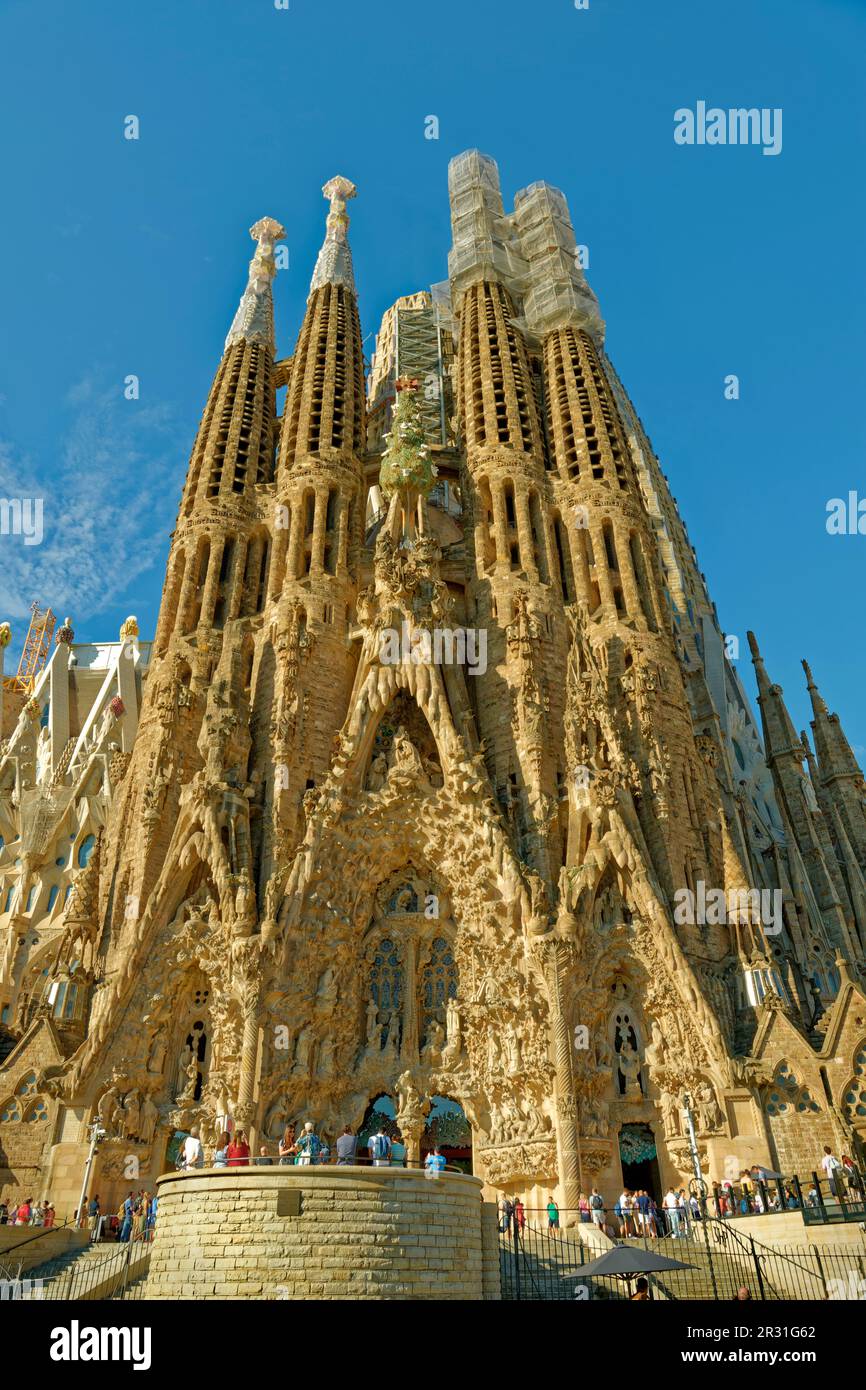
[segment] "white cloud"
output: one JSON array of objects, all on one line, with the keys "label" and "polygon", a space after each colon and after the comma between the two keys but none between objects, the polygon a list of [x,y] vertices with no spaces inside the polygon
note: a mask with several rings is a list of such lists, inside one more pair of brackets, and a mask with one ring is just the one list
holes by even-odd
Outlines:
[{"label": "white cloud", "polygon": [[68,391],[65,402],[71,415],[56,460],[34,460],[12,442],[0,439],[0,498],[43,498],[44,538],[41,545],[26,545],[20,536],[0,535],[0,618],[27,619],[33,599],[50,605],[58,616],[82,620],[120,600],[133,581],[148,569],[166,548],[183,482],[183,450],[168,407],[125,401],[121,386],[108,387],[92,372]]}]

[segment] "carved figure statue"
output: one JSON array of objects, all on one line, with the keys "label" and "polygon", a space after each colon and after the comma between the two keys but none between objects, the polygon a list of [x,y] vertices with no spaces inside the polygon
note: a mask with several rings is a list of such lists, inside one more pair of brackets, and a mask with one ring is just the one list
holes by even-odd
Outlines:
[{"label": "carved figure statue", "polygon": [[298,1035],[296,1043],[293,1067],[293,1072],[304,1073],[309,1071],[311,1051],[314,1039],[313,1033],[309,1024],[305,1024]]},{"label": "carved figure statue", "polygon": [[116,1086],[112,1084],[102,1095],[97,1106],[97,1113],[101,1125],[109,1136],[121,1135],[124,1121],[124,1113]]},{"label": "carved figure statue", "polygon": [[138,1090],[134,1089],[125,1097],[124,1106],[125,1111],[122,1137],[128,1140],[137,1140],[140,1136],[140,1096]]},{"label": "carved figure statue", "polygon": [[623,1042],[617,1057],[619,1072],[624,1081],[623,1094],[628,1098],[641,1096],[640,1080],[641,1060],[639,1054],[628,1040]]},{"label": "carved figure statue", "polygon": [[446,1008],[446,1026],[447,1042],[442,1055],[448,1060],[453,1060],[460,1056],[462,1046],[461,1023],[459,1009],[455,998],[449,997]]},{"label": "carved figure statue", "polygon": [[427,1059],[434,1064],[440,1060],[445,1040],[445,1031],[440,1022],[434,1018],[428,1025],[425,1045],[423,1051]]}]

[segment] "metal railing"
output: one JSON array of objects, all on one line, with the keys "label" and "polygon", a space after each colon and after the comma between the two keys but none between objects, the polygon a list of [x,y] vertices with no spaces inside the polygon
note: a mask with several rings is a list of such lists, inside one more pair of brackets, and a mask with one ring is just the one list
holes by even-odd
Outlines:
[{"label": "metal railing", "polygon": [[[737,1300],[743,1289],[751,1301],[830,1300],[866,1297],[866,1244],[768,1246],[707,1212],[698,1219],[681,1213],[676,1232],[662,1220],[657,1234],[626,1234],[623,1243],[669,1256],[690,1267],[647,1275],[652,1297],[670,1300]],[[571,1278],[600,1253],[579,1239],[580,1213],[559,1208],[556,1221],[578,1219],[576,1226],[550,1226],[544,1209],[525,1208],[521,1214],[500,1222],[500,1273],[503,1300],[550,1301],[580,1298],[627,1299],[632,1288],[623,1279],[591,1276],[584,1280]],[[601,1213],[608,1232],[615,1228],[612,1209]]]},{"label": "metal railing", "polygon": [[43,1300],[102,1301],[106,1300],[143,1297],[143,1284],[149,1268],[151,1252],[150,1242],[126,1242],[111,1248],[103,1254],[100,1247],[90,1245],[71,1262],[66,1262],[61,1258],[31,1272],[31,1277],[38,1280],[39,1288],[31,1294],[32,1298]]}]

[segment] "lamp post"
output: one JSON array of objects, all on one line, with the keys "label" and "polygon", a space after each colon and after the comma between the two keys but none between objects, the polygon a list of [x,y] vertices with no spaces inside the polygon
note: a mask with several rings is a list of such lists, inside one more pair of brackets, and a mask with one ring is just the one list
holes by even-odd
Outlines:
[{"label": "lamp post", "polygon": [[703,1232],[706,1246],[708,1265],[713,1291],[713,1298],[718,1300],[718,1292],[710,1243],[706,1199],[707,1185],[703,1177],[692,1109],[692,1098],[687,1091],[682,1097],[683,1107],[682,1114],[686,1124],[694,1176],[690,1185],[701,1206]]},{"label": "lamp post", "polygon": [[90,1144],[84,1172],[82,1186],[77,1211],[76,1228],[81,1228],[82,1220],[86,1213],[84,1209],[96,1150],[98,1145],[107,1133],[98,1120],[94,1120],[89,1126],[89,1132]]}]

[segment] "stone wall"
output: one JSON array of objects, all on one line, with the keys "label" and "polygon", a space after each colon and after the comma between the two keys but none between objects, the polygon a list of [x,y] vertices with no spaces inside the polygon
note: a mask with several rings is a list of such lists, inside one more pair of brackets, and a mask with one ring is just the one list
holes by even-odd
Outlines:
[{"label": "stone wall", "polygon": [[433,1180],[414,1170],[329,1165],[325,1167],[260,1167],[167,1174],[158,1182],[159,1210],[146,1296],[155,1299],[321,1299],[478,1300],[499,1298],[497,1242],[493,1209],[481,1200],[481,1182],[476,1178],[448,1173]]}]

